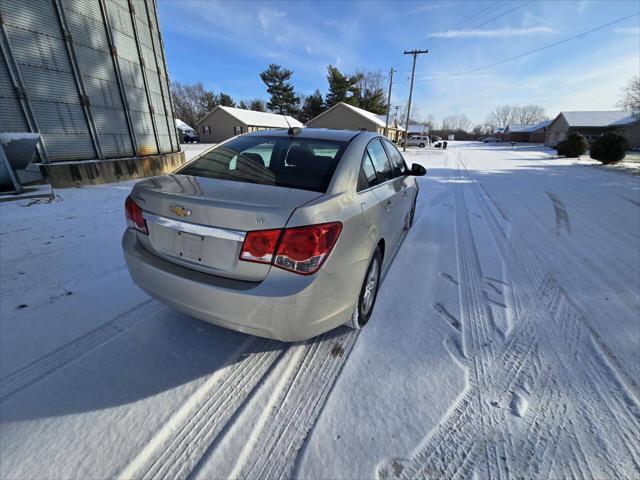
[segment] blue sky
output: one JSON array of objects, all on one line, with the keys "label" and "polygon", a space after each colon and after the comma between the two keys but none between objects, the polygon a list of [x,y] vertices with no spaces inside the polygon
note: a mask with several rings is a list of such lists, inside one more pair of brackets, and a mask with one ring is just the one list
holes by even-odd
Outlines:
[{"label": "blue sky", "polygon": [[430,49],[417,60],[413,108],[421,119],[431,115],[438,121],[447,115],[464,113],[475,123],[481,123],[494,106],[506,103],[542,105],[550,117],[563,110],[614,110],[621,88],[629,78],[640,73],[640,17],[636,16],[584,36],[518,59],[463,75],[452,76],[554,43],[640,11],[639,0],[473,1],[386,2],[382,1],[302,1],[266,2],[202,0],[157,0],[171,79],[183,82],[202,81],[210,90],[228,92],[236,101],[254,97],[268,98],[258,74],[270,63],[277,63],[294,71],[293,82],[298,93],[309,94],[317,88],[326,93],[326,66],[332,64],[347,72],[357,69],[388,71],[396,68],[392,105],[405,105],[408,95],[411,58],[402,54],[405,49]]}]

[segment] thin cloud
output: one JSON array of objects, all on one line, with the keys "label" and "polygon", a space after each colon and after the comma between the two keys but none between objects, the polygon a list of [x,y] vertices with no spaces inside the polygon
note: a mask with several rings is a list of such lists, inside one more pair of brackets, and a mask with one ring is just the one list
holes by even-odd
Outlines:
[{"label": "thin cloud", "polygon": [[625,35],[636,35],[636,36],[640,35],[640,27],[621,27],[619,28],[613,29],[614,33]]},{"label": "thin cloud", "polygon": [[539,27],[519,28],[507,28],[488,30],[451,30],[429,34],[428,37],[435,38],[501,38],[532,35],[537,34],[554,33],[554,30],[548,27],[538,26]]}]

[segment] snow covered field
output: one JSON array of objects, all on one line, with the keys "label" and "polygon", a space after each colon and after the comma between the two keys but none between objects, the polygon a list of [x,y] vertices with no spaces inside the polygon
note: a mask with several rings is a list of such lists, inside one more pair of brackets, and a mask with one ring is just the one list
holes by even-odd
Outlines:
[{"label": "snow covered field", "polygon": [[470,478],[639,478],[640,470],[640,177],[551,157],[549,151],[533,146],[508,147],[451,141],[448,151],[411,150],[407,160],[423,164],[430,172],[422,179],[417,218],[385,279],[370,323],[359,333],[342,328],[305,343],[287,344],[243,335],[188,318],[143,295],[129,280],[120,251],[124,200],[132,183],[62,190],[51,204],[27,201],[0,204],[0,478],[284,478]]}]

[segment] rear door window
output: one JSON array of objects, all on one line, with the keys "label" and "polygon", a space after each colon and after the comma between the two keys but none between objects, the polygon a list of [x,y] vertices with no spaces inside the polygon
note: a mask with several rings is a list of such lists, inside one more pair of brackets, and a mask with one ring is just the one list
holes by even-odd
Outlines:
[{"label": "rear door window", "polygon": [[364,190],[377,184],[378,182],[377,175],[369,156],[367,152],[364,153],[358,181],[358,191]]},{"label": "rear door window", "polygon": [[380,140],[376,139],[371,141],[367,147],[367,152],[375,169],[379,184],[393,178],[392,168],[386,153]]},{"label": "rear door window", "polygon": [[390,142],[385,140],[384,145],[391,161],[395,176],[399,176],[406,175],[407,171],[407,167],[405,162],[402,156],[395,146]]}]

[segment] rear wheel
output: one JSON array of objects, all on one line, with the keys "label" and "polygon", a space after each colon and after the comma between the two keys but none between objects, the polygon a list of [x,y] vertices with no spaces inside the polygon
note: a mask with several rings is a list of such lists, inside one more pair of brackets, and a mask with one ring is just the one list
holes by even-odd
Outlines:
[{"label": "rear wheel", "polygon": [[363,282],[356,307],[351,319],[350,326],[358,329],[363,327],[368,322],[373,310],[377,296],[382,265],[382,254],[379,247],[377,246],[370,263]]},{"label": "rear wheel", "polygon": [[425,144],[424,143],[420,143],[419,146],[420,148],[424,148],[425,146]]}]

